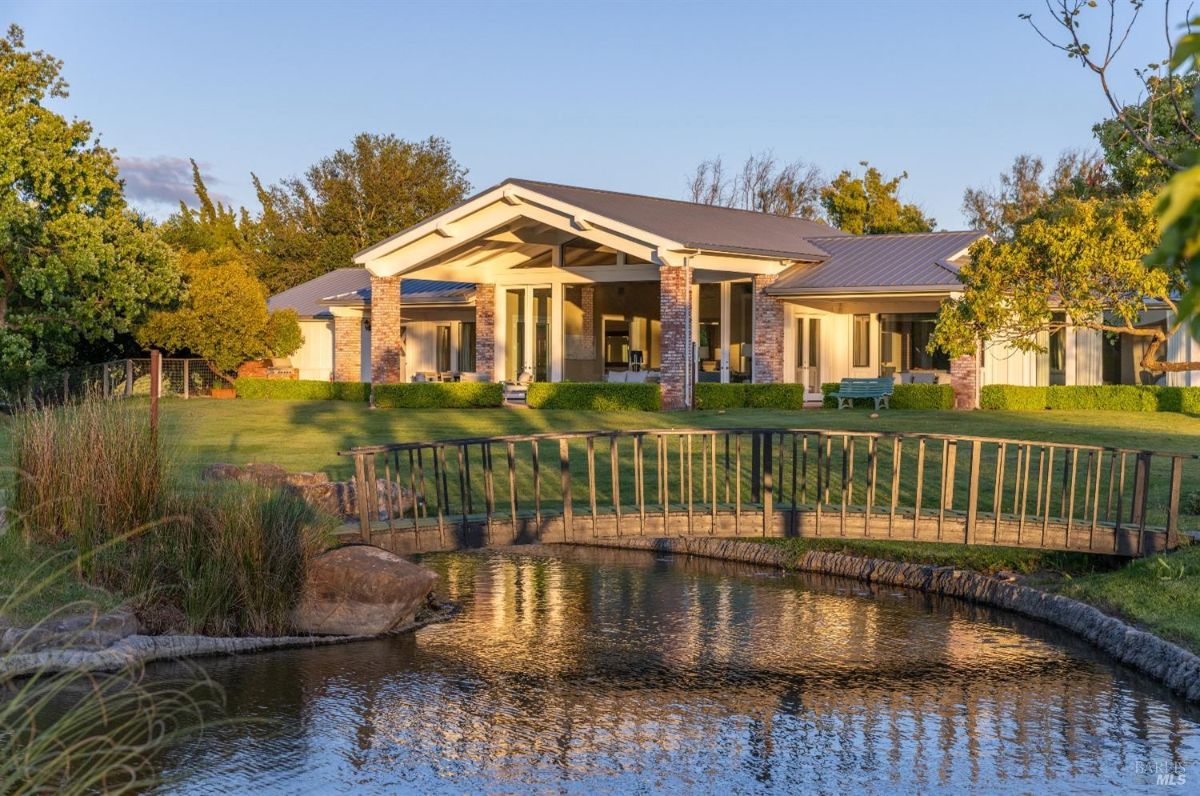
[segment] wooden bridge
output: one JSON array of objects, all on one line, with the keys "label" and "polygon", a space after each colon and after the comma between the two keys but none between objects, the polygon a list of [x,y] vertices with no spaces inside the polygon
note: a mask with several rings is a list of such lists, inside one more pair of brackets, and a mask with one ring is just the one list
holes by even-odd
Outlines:
[{"label": "wooden bridge", "polygon": [[1200,469],[1194,455],[1082,445],[953,435],[754,428],[574,432],[406,443],[355,448],[340,455],[354,457],[361,538],[402,554],[539,542],[567,542],[631,536],[824,537],[966,543],[1137,556],[1174,548],[1192,529],[1181,526],[1180,506],[1186,478],[1196,482]]}]

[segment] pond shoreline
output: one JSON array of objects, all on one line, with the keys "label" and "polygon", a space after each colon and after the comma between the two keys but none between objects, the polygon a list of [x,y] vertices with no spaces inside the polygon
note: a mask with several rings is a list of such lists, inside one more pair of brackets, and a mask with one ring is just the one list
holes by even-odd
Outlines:
[{"label": "pond shoreline", "polygon": [[23,653],[14,651],[0,657],[0,679],[65,671],[107,672],[156,661],[241,654],[296,648],[325,646],[371,640],[412,632],[428,625],[448,620],[461,609],[455,603],[445,603],[440,607],[421,614],[411,622],[387,633],[372,635],[245,637],[221,637],[197,635],[130,635],[103,649],[50,648]]},{"label": "pond shoreline", "polygon": [[575,542],[571,546],[606,547],[649,551],[735,561],[788,570],[839,576],[959,598],[1007,610],[1060,627],[1080,636],[1120,662],[1156,680],[1189,701],[1200,702],[1200,658],[1184,648],[1131,625],[1088,604],[1019,583],[952,567],[898,562],[822,551],[805,551],[799,555],[770,545],[731,539],[629,537],[622,539]]}]

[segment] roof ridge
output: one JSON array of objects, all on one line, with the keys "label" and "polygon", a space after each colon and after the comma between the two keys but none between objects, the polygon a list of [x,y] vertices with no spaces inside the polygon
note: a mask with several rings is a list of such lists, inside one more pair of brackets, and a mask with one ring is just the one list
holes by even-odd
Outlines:
[{"label": "roof ridge", "polygon": [[808,240],[839,239],[837,240],[858,239],[868,240],[899,237],[910,237],[960,235],[972,234],[987,235],[986,230],[938,230],[940,231],[905,233],[862,234],[847,233],[842,235],[809,236]]},{"label": "roof ridge", "polygon": [[[506,178],[500,185],[511,183],[539,184],[554,187],[615,195],[697,207],[703,207],[782,219],[790,221],[802,221],[823,226],[833,230],[841,231],[823,221],[796,216],[785,216],[742,208],[678,199],[621,191],[522,178]],[[820,237],[839,237],[850,234],[843,231],[841,235],[825,235]]]}]

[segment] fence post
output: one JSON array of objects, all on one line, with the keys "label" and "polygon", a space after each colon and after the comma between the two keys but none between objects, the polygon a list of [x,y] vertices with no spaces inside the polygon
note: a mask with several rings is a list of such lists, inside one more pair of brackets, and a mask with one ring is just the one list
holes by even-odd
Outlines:
[{"label": "fence post", "polygon": [[975,528],[978,512],[979,490],[979,483],[982,442],[977,439],[971,441],[971,457],[969,473],[968,499],[965,534],[965,543],[970,544],[974,543],[975,535]]},{"label": "fence post", "polygon": [[130,398],[133,394],[133,359],[125,359],[125,396]]},{"label": "fence post", "polygon": [[103,395],[106,400],[111,398],[112,389],[111,378],[111,374],[108,367],[108,363],[107,362],[101,365],[102,371],[102,385]]},{"label": "fence post", "polygon": [[153,349],[150,353],[150,423],[152,432],[157,433],[159,401],[161,386],[161,352]]},{"label": "fence post", "polygon": [[1167,537],[1166,546],[1168,550],[1176,548],[1179,543],[1178,537],[1179,527],[1179,508],[1182,477],[1183,457],[1177,455],[1171,458],[1171,470],[1168,503],[1168,512],[1166,533]]},{"label": "fence post", "polygon": [[183,397],[186,401],[190,396],[190,360],[186,358],[182,359],[183,387]]},{"label": "fence post", "polygon": [[360,536],[362,541],[369,544],[371,540],[371,519],[368,504],[367,484],[366,471],[363,453],[355,453],[355,464],[356,494],[360,523]]}]

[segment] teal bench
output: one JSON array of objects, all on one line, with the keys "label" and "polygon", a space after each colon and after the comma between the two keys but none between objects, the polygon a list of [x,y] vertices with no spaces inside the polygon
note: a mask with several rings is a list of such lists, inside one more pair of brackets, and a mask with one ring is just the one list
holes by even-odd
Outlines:
[{"label": "teal bench", "polygon": [[889,403],[894,387],[894,381],[892,377],[885,376],[876,378],[846,378],[841,380],[838,390],[830,395],[838,400],[838,410],[852,405],[855,399],[865,398],[874,400],[876,410],[883,408],[890,408]]}]

